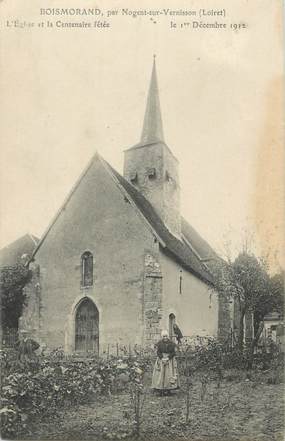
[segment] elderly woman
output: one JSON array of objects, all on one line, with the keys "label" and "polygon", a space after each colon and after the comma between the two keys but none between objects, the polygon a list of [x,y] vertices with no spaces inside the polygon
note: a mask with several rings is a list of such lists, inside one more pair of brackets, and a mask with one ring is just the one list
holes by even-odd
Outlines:
[{"label": "elderly woman", "polygon": [[175,343],[170,340],[168,336],[168,332],[166,330],[161,332],[162,339],[158,342],[157,347],[157,359],[154,366],[152,381],[152,388],[155,390],[160,391],[161,395],[170,394],[170,390],[174,390],[179,388],[179,380],[178,375],[177,364],[175,356]]}]

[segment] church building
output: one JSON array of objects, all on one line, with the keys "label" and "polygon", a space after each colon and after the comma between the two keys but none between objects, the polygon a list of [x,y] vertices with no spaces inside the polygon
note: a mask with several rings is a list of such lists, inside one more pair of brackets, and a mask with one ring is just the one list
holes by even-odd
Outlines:
[{"label": "church building", "polygon": [[50,348],[63,347],[66,352],[103,352],[111,344],[149,346],[158,341],[162,329],[168,329],[173,336],[173,324],[177,323],[184,336],[206,335],[217,336],[222,316],[218,296],[212,289],[211,273],[206,263],[216,256],[212,249],[180,214],[180,189],[178,161],[165,141],[160,107],[155,60],[154,60],[140,142],[124,152],[124,171],[123,176],[116,171],[96,152],[34,250],[29,264],[34,276],[26,288],[27,303],[19,326],[29,331],[36,339]]}]

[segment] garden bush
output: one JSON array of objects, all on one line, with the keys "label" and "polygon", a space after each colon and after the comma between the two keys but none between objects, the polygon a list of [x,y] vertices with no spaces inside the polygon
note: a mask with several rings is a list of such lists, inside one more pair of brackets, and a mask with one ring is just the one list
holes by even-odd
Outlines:
[{"label": "garden bush", "polygon": [[[254,379],[254,381],[265,382],[272,384],[276,384],[284,381],[284,354],[276,347],[274,351],[265,351],[255,354],[251,369],[248,368],[248,352],[246,347],[243,351],[236,347],[230,348],[226,345],[221,344],[218,340],[209,337],[201,339],[194,339],[181,347],[179,353],[180,369],[183,374],[187,378],[193,377],[200,378],[203,383],[215,380],[219,383],[223,378],[228,381],[242,381],[245,379]],[[265,376],[262,372],[267,373],[268,379],[265,380]]]},{"label": "garden bush", "polygon": [[148,362],[136,357],[125,357],[120,359],[112,358],[108,360],[95,358],[81,359],[75,357],[65,358],[59,351],[22,365],[17,359],[17,355],[12,351],[1,351],[2,395],[1,424],[3,437],[10,437],[29,432],[31,423],[36,421],[38,417],[51,417],[55,415],[62,409],[71,405],[84,403],[91,399],[95,400],[98,395],[116,393],[123,378],[125,378],[127,384],[142,384],[143,374]]},{"label": "garden bush", "polygon": [[[147,370],[151,371],[154,358],[152,353],[137,352],[132,355],[126,354],[120,357],[98,358],[93,357],[83,358],[74,356],[66,357],[61,349],[59,349],[25,363],[20,362],[16,352],[12,350],[6,350],[0,351],[2,400],[1,419],[2,437],[7,438],[19,437],[23,434],[33,433],[33,427],[40,418],[50,418],[57,415],[64,408],[96,400],[103,395],[111,396],[127,389],[136,399],[140,400],[143,389],[144,375]],[[201,383],[201,399],[203,399],[209,382],[216,381],[218,386],[223,378],[228,381],[252,381],[270,384],[276,384],[284,381],[284,359],[283,354],[277,353],[272,354],[264,353],[257,354],[255,358],[254,369],[246,371],[246,352],[242,354],[235,349],[229,351],[215,339],[209,338],[202,342],[194,341],[178,348],[178,360],[180,372],[185,378],[187,397],[191,395],[192,377],[196,377]],[[135,406],[136,412],[140,406]]]}]

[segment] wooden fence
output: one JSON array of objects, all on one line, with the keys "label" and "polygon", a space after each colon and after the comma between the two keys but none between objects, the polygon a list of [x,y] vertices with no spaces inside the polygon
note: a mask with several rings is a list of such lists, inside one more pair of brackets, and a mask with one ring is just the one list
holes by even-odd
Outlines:
[{"label": "wooden fence", "polygon": [[[156,348],[155,344],[148,347],[136,344],[129,344],[127,345],[117,342],[110,344],[106,344],[100,347],[100,356],[104,358],[132,356],[156,356]],[[206,345],[210,337],[206,336],[205,337],[197,336],[184,336],[178,346],[177,344],[178,353],[182,354],[189,347],[194,347]],[[2,348],[14,348],[18,340],[18,329],[7,329],[2,331],[0,340]],[[229,351],[236,346],[237,342],[236,336],[232,331],[223,345]],[[266,339],[261,339],[258,346],[257,351],[258,352],[262,350],[268,350],[269,344]],[[94,356],[94,352],[85,354],[81,353],[69,355],[65,357],[73,357],[77,355],[80,357],[85,357]],[[276,341],[275,344],[279,347],[280,352],[284,352],[284,345],[283,341]],[[172,338],[174,342],[177,343],[176,339]],[[59,353],[64,351],[59,350]]]}]

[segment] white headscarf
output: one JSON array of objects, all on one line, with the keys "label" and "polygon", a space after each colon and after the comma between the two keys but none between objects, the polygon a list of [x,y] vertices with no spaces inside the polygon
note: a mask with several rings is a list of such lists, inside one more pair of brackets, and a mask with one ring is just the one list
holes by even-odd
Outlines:
[{"label": "white headscarf", "polygon": [[168,338],[168,331],[166,330],[162,330],[161,335],[161,337],[167,336]]}]

